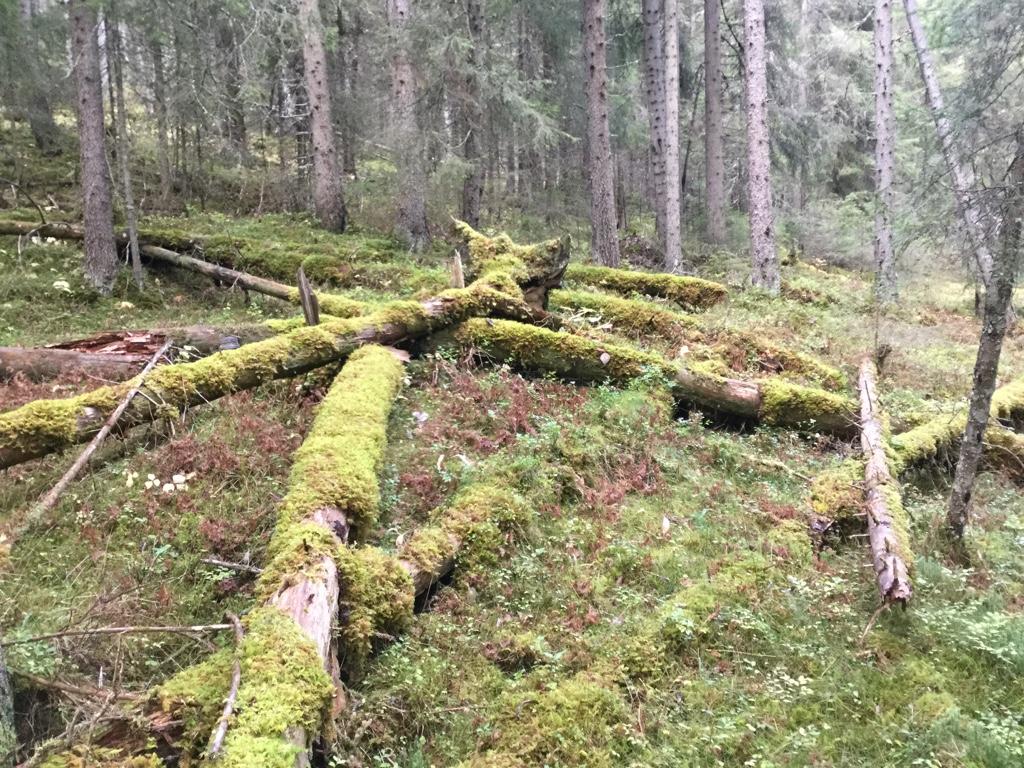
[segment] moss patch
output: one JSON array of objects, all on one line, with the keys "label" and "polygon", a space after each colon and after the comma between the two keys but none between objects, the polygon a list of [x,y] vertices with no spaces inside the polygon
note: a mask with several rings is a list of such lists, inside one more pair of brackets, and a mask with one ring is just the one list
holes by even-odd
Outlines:
[{"label": "moss patch", "polygon": [[658,273],[635,272],[613,268],[573,264],[567,269],[566,276],[568,280],[609,290],[626,295],[639,294],[666,298],[685,308],[694,310],[705,309],[724,300],[729,292],[720,284],[697,278]]}]

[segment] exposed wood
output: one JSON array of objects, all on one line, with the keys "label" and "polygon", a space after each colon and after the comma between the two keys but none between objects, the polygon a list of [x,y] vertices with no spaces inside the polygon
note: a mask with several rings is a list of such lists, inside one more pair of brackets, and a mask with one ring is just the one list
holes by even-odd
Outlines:
[{"label": "exposed wood", "polygon": [[35,521],[43,518],[55,505],[64,491],[83,469],[102,442],[109,434],[143,385],[147,376],[158,363],[170,347],[170,342],[166,342],[152,357],[143,369],[136,380],[136,384],[132,387],[110,415],[86,448],[50,491],[43,496],[40,500],[18,524],[11,538],[17,538],[17,533],[24,530]]},{"label": "exposed wood", "polygon": [[461,255],[456,251],[453,256],[450,266],[450,275],[451,273],[450,284],[452,288],[461,288],[465,287],[465,278]]},{"label": "exposed wood", "polygon": [[111,354],[80,352],[72,350],[40,348],[0,347],[0,381],[9,380],[20,374],[33,381],[40,381],[54,378],[68,371],[79,371],[89,376],[108,381],[121,381],[135,375],[145,364],[149,357],[138,354]]},{"label": "exposed wood", "polygon": [[297,272],[297,280],[299,301],[302,309],[305,320],[307,325],[318,325],[320,321],[319,304],[316,296],[305,274],[304,269],[300,266]]},{"label": "exposed wood", "polygon": [[913,597],[905,516],[898,482],[890,470],[886,447],[884,418],[878,403],[875,364],[868,358],[861,364],[859,382],[861,417],[861,444],[865,462],[865,494],[869,539],[873,563],[879,590],[883,603],[906,603]]}]

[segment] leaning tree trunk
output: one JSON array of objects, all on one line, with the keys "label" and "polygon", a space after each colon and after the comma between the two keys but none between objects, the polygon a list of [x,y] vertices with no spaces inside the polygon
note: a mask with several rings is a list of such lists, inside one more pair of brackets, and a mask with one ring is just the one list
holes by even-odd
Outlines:
[{"label": "leaning tree trunk", "polygon": [[952,125],[946,114],[942,93],[931,57],[925,32],[917,13],[917,0],[903,0],[904,7],[924,86],[927,102],[932,115],[941,149],[949,172],[961,231],[971,251],[971,266],[980,283],[988,288],[993,276],[993,258],[986,242],[979,212],[970,196],[974,183],[967,166],[961,162],[955,143]]},{"label": "leaning tree trunk", "polygon": [[982,442],[986,429],[995,388],[1002,345],[1005,336],[1016,274],[1020,260],[1021,230],[1024,225],[1024,126],[1018,129],[1016,155],[1008,173],[1009,182],[1003,211],[1001,252],[994,268],[993,278],[985,293],[984,312],[981,337],[975,367],[967,423],[963,436],[947,512],[948,526],[955,540],[962,540],[967,523],[974,483],[983,448]]},{"label": "leaning tree trunk", "polygon": [[886,446],[886,424],[878,402],[875,365],[870,359],[861,364],[859,383],[861,422],[861,444],[865,462],[865,495],[870,548],[877,581],[883,604],[898,602],[905,605],[913,595],[910,574],[912,558],[908,543],[907,521],[898,481],[890,470]]},{"label": "leaning tree trunk", "polygon": [[413,251],[419,251],[428,245],[430,239],[427,222],[425,196],[426,178],[421,137],[417,127],[415,74],[411,58],[408,27],[411,16],[411,0],[386,0],[387,17],[391,39],[391,117],[393,128],[392,140],[398,160],[398,210],[395,230],[399,238]]},{"label": "leaning tree trunk", "polygon": [[767,95],[765,21],[763,0],[744,0],[745,54],[745,88],[747,119],[747,137],[749,226],[753,267],[752,274],[752,285],[776,294],[780,291],[780,275],[775,243],[771,178]]},{"label": "leaning tree trunk", "polygon": [[720,14],[719,0],[704,0],[705,39],[705,107],[706,213],[707,238],[711,243],[722,244],[725,240],[725,172],[723,150],[723,129],[721,41],[719,28]]},{"label": "leaning tree trunk", "polygon": [[303,59],[306,90],[310,108],[310,127],[313,157],[313,193],[316,215],[322,225],[331,231],[343,232],[346,227],[347,219],[336,149],[331,109],[330,90],[327,72],[318,0],[300,0],[298,4],[299,21],[303,37]]},{"label": "leaning tree trunk", "polygon": [[467,69],[462,109],[466,124],[466,135],[459,138],[464,141],[464,157],[469,169],[463,184],[461,208],[463,220],[475,228],[479,226],[484,180],[483,151],[481,136],[484,129],[484,114],[480,84],[483,47],[485,43],[483,4],[482,0],[466,0],[466,10],[470,41],[467,57]]},{"label": "leaning tree trunk", "polygon": [[893,113],[893,89],[892,68],[893,64],[891,0],[875,0],[874,26],[875,80],[874,86],[876,143],[875,148],[875,185],[876,205],[874,250],[876,271],[876,299],[883,304],[892,304],[898,297],[898,286],[892,238],[893,205],[895,196],[893,187],[895,138],[895,123]]},{"label": "leaning tree trunk", "polygon": [[665,126],[665,215],[664,268],[666,272],[674,272],[678,270],[681,254],[681,217],[680,198],[681,192],[679,138],[679,41],[677,0],[662,0],[664,10]]},{"label": "leaning tree trunk", "polygon": [[617,266],[619,261],[619,245],[617,240],[614,189],[614,162],[611,147],[609,120],[609,108],[606,57],[605,16],[605,0],[583,0],[584,22],[584,58],[586,71],[587,121],[587,166],[591,203],[591,258],[606,266]]},{"label": "leaning tree trunk", "polygon": [[69,0],[72,56],[77,98],[80,153],[80,170],[85,228],[85,274],[90,283],[102,294],[110,294],[118,269],[118,255],[114,240],[111,186],[105,150],[103,104],[99,49],[97,41],[97,17],[92,5],[85,0]]},{"label": "leaning tree trunk", "polygon": [[665,84],[665,66],[662,28],[663,22],[661,0],[642,0],[644,89],[648,114],[650,141],[650,161],[654,202],[656,232],[659,248],[664,248],[665,238],[665,211],[666,177],[665,152],[666,141]]}]

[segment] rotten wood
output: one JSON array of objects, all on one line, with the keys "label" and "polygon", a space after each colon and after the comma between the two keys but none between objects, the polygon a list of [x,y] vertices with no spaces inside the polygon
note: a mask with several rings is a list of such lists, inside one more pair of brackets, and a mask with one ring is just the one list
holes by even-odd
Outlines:
[{"label": "rotten wood", "polygon": [[305,320],[307,325],[316,325],[320,324],[319,303],[316,296],[301,265],[297,271],[297,280],[299,301],[302,309]]},{"label": "rotten wood", "polygon": [[873,565],[883,604],[898,603],[905,605],[911,599],[913,592],[908,561],[909,547],[899,484],[890,469],[886,449],[884,418],[878,402],[875,363],[866,358],[860,368],[859,384],[861,415],[861,445],[865,460],[865,500],[867,511],[868,533]]}]

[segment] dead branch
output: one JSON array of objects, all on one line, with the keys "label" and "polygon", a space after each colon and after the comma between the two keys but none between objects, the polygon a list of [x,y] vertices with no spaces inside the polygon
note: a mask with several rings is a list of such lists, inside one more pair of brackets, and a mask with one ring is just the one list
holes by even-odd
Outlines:
[{"label": "dead branch", "polygon": [[221,751],[237,696],[241,680],[241,670],[242,644],[244,640],[244,632],[241,622],[235,614],[228,612],[226,616],[234,627],[235,639],[235,651],[232,666],[232,675],[230,687],[225,702],[223,710],[211,739],[208,751],[209,759],[216,759]]},{"label": "dead branch", "polygon": [[101,627],[89,629],[67,630],[14,640],[0,640],[0,647],[7,647],[56,639],[102,635],[147,634],[169,633],[174,634],[194,634],[221,631],[234,628],[231,623],[223,624],[188,625],[152,625]]}]

